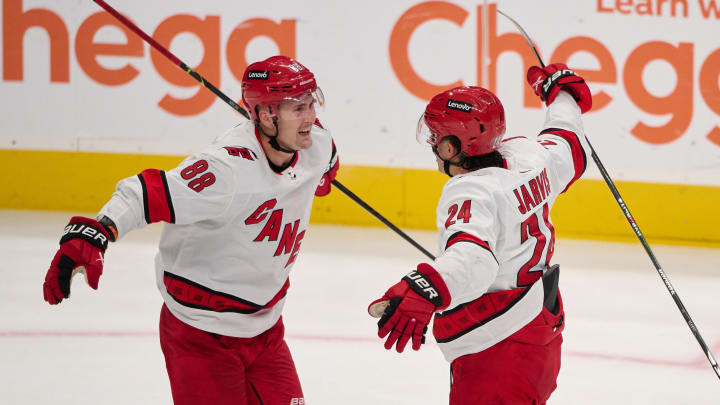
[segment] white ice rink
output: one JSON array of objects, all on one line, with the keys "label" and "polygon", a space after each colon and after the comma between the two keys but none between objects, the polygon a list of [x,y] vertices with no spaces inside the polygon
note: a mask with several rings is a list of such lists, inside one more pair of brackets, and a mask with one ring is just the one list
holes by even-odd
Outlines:
[{"label": "white ice rink", "polygon": [[[161,226],[154,225],[132,234],[107,250],[105,271],[96,293],[79,278],[74,282],[72,298],[53,308],[43,301],[41,284],[69,214],[40,212],[0,211],[0,281],[5,287],[0,294],[0,404],[171,404],[171,394],[157,335],[157,325],[161,300],[154,283],[153,259]],[[567,321],[559,386],[548,403],[554,405],[603,404],[720,404],[720,383],[640,244],[603,243],[558,239],[554,261],[562,266],[560,285],[565,304]],[[295,359],[307,401],[311,405],[340,404],[447,404],[450,369],[432,340],[418,352],[387,352],[376,337],[376,324],[366,313],[367,304],[424,258],[421,254],[389,230],[312,225],[304,239],[301,253],[291,275],[291,285],[285,310],[286,337]],[[710,348],[720,357],[720,249],[657,246],[654,251]],[[434,252],[434,232],[409,232],[419,242]]]}]

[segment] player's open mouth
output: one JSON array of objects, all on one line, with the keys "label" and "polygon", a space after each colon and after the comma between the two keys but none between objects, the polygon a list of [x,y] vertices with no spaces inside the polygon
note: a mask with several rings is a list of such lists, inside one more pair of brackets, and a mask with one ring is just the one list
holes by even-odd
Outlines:
[{"label": "player's open mouth", "polygon": [[310,129],[306,130],[302,130],[298,131],[299,134],[304,136],[308,136],[310,132]]}]

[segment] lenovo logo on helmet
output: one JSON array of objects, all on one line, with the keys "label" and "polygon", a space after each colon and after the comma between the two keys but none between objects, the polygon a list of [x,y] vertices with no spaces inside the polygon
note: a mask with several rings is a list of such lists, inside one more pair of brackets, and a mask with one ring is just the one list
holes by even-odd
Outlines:
[{"label": "lenovo logo on helmet", "polygon": [[248,72],[247,79],[250,80],[267,80],[269,75],[269,71],[265,70],[259,71],[261,70],[251,70]]},{"label": "lenovo logo on helmet", "polygon": [[451,99],[448,99],[447,104],[446,102],[446,107],[452,109],[468,113],[472,110],[472,104],[464,102]]}]

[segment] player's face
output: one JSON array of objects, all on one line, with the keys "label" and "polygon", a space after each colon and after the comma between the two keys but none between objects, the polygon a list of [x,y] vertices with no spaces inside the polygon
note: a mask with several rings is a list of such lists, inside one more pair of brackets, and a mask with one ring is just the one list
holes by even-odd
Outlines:
[{"label": "player's face", "polygon": [[280,104],[278,108],[278,140],[280,144],[296,150],[306,149],[312,145],[312,139],[310,133],[313,125],[316,119],[315,100],[312,95],[308,94],[299,100],[287,101]]}]

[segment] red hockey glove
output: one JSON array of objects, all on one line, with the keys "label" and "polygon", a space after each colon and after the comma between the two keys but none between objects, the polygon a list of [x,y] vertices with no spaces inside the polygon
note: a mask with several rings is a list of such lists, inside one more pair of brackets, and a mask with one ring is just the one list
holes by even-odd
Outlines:
[{"label": "red hockey glove", "polygon": [[104,262],[104,254],[109,240],[113,240],[102,224],[93,219],[82,217],[73,217],[65,228],[60,243],[60,247],[52,261],[43,285],[44,300],[52,305],[60,303],[64,298],[69,298],[72,276],[77,272],[84,273],[87,281],[91,288],[97,289]]},{"label": "red hockey glove", "polygon": [[322,177],[318,186],[315,192],[315,196],[325,196],[330,193],[331,189],[331,183],[335,178],[337,174],[339,167],[339,158],[336,154],[328,169]]},{"label": "red hockey glove", "polygon": [[408,342],[412,338],[412,349],[417,351],[424,342],[427,327],[434,312],[446,308],[450,301],[450,294],[442,278],[432,266],[423,263],[418,266],[417,270],[408,274],[398,283],[393,286],[379,299],[372,302],[368,308],[369,314],[375,317],[382,316],[378,322],[378,337],[383,338],[389,334],[384,346],[389,351],[397,341],[396,348],[397,352],[402,352]]},{"label": "red hockey glove", "polygon": [[589,111],[592,106],[592,98],[591,93],[584,79],[571,70],[565,64],[559,63],[555,63],[542,68],[535,66],[530,67],[527,73],[527,80],[537,95],[549,106],[554,100],[557,94],[561,90],[566,90],[574,97],[582,113]]}]

